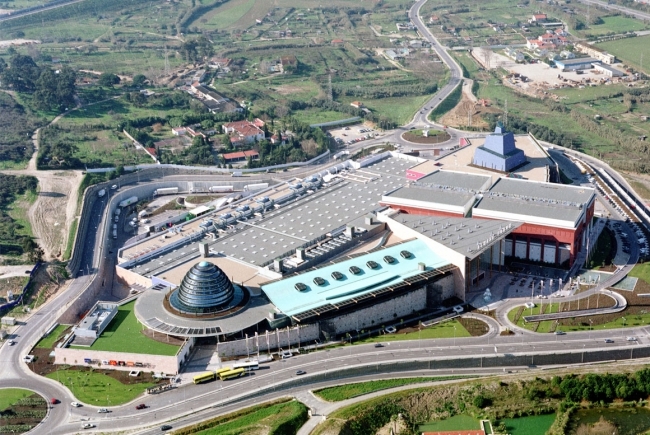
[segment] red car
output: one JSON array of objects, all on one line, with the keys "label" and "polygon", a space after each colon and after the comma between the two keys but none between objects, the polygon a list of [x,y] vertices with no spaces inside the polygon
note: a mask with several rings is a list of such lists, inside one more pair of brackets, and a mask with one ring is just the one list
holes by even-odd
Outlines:
[{"label": "red car", "polygon": [[146,407],[146,405],[144,404],[138,404],[136,407],[137,410],[145,409]]},{"label": "red car", "polygon": [[50,402],[52,405],[57,404],[59,403],[58,399],[54,398],[52,398]]}]

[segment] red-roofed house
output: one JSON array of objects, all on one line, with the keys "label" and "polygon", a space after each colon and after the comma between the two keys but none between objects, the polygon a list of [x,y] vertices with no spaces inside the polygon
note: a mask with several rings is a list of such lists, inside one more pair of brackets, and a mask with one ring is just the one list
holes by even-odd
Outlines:
[{"label": "red-roofed house", "polygon": [[331,45],[339,45],[344,44],[344,41],[341,39],[334,39],[331,41]]},{"label": "red-roofed house", "polygon": [[359,101],[354,101],[350,103],[351,106],[355,108],[360,109],[364,107],[363,103]]},{"label": "red-roofed house", "polygon": [[[247,144],[264,139],[265,136],[263,131],[255,123],[248,121],[239,121],[223,124],[223,131],[230,136],[231,144],[236,145]],[[259,120],[255,120],[260,122],[264,125],[263,121]]]},{"label": "red-roofed house", "polygon": [[528,21],[532,23],[537,23],[546,22],[547,18],[547,15],[545,14],[534,14],[530,20]]},{"label": "red-roofed house", "polygon": [[225,154],[223,156],[225,163],[231,163],[235,162],[244,161],[248,159],[249,157],[254,160],[260,159],[258,152],[251,150],[246,150],[248,151],[243,151]]}]

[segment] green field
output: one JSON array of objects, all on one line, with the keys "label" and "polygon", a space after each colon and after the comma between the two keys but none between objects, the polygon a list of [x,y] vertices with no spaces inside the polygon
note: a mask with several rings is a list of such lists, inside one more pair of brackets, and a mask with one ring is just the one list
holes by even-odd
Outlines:
[{"label": "green field", "polygon": [[45,376],[59,382],[64,385],[72,391],[74,397],[79,401],[90,405],[99,406],[115,406],[130,402],[145,392],[147,388],[154,386],[154,383],[146,382],[135,384],[123,384],[117,380],[105,374],[92,371],[64,370],[58,370]]},{"label": "green field", "polygon": [[241,410],[234,413],[203,422],[191,427],[173,432],[177,435],[197,434],[202,435],[235,435],[267,433],[266,434],[296,433],[308,418],[306,406],[300,402],[293,400],[276,403],[263,404]]},{"label": "green field", "polygon": [[31,396],[35,392],[28,390],[16,388],[4,388],[0,390],[0,411],[4,410],[12,405],[19,400]]},{"label": "green field", "polygon": [[[650,71],[650,42],[650,35],[598,43],[598,47],[610,53],[615,55],[626,64],[647,73]],[[644,66],[640,65],[643,61]]]},{"label": "green field", "polygon": [[64,337],[64,333],[69,327],[69,325],[63,325],[59,324],[52,332],[38,342],[36,346],[38,348],[49,349],[53,349],[55,344]]},{"label": "green field", "polygon": [[340,120],[352,117],[351,116],[340,112],[330,111],[326,110],[312,109],[303,110],[294,112],[293,117],[299,121],[308,124],[315,124],[320,123]]},{"label": "green field", "polygon": [[459,379],[466,379],[470,377],[458,376],[444,376],[442,377],[412,378],[394,379],[390,379],[348,384],[316,390],[313,393],[317,396],[327,401],[334,402],[340,401],[382,390],[413,384],[431,382],[436,382]]},{"label": "green field", "polygon": [[[136,352],[142,354],[146,354],[172,356],[178,352],[179,346],[172,345],[156,341],[147,337],[142,333],[143,327],[139,324],[133,311],[135,301],[119,306],[119,311],[111,322],[101,335],[93,344],[89,349],[94,350],[121,352]],[[79,349],[87,349],[87,347],[73,347]]]},{"label": "green field", "polygon": [[480,423],[476,418],[466,415],[461,414],[442,420],[423,424],[419,426],[419,431],[423,432],[426,431],[438,431],[471,430],[480,429]]},{"label": "green field", "polygon": [[[470,337],[470,333],[456,320],[449,320],[427,328],[423,328],[419,333],[418,331],[406,333],[384,334],[379,336],[366,338],[359,341],[355,341],[353,336],[353,344],[357,344],[381,342],[385,342],[411,340],[439,338]],[[399,325],[394,326],[399,330]]]},{"label": "green field", "polygon": [[601,17],[603,24],[591,25],[584,32],[593,35],[599,35],[611,33],[622,33],[636,31],[644,29],[648,27],[640,20],[619,15],[615,16],[605,16]]},{"label": "green field", "polygon": [[556,414],[547,414],[541,415],[523,417],[510,419],[506,419],[503,421],[506,426],[508,433],[514,435],[533,435],[544,434],[551,426],[556,418]]}]

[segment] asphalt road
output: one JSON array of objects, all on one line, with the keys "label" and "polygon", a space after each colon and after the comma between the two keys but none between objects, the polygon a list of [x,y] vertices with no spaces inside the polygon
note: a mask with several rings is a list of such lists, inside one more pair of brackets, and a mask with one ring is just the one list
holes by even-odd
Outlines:
[{"label": "asphalt road", "polygon": [[[297,356],[289,359],[263,364],[261,369],[246,377],[225,382],[217,381],[199,385],[183,385],[171,391],[138,399],[130,404],[111,408],[112,412],[108,414],[97,414],[97,407],[89,406],[74,408],[69,406],[69,399],[54,407],[58,411],[67,411],[68,419],[52,427],[48,424],[48,434],[68,434],[78,429],[83,421],[87,421],[97,425],[97,430],[108,431],[132,431],[148,427],[157,432],[161,423],[170,422],[175,426],[195,423],[212,416],[242,407],[243,401],[254,396],[257,403],[288,393],[283,387],[288,381],[299,380],[301,384],[291,389],[293,392],[312,388],[310,377],[317,374],[328,373],[333,385],[342,381],[337,376],[341,369],[362,366],[367,368],[367,379],[386,379],[386,366],[401,361],[425,361],[437,359],[455,359],[469,355],[476,357],[491,357],[496,355],[544,354],[571,351],[577,353],[591,350],[621,348],[632,349],[638,346],[650,344],[645,327],[636,330],[614,331],[597,331],[572,333],[562,336],[547,334],[520,334],[513,336],[498,336],[496,331],[491,331],[488,337],[436,339],[390,342],[391,335],[387,335],[383,348],[375,348],[372,344],[344,347]],[[458,370],[418,372],[422,375],[459,373]],[[147,404],[147,408],[138,412],[134,406],[139,403]],[[639,337],[637,342],[626,341],[626,337],[633,335]],[[296,376],[296,370],[305,370],[307,375]],[[604,343],[605,338],[613,339],[615,343]],[[502,373],[503,367],[490,371]],[[138,433],[154,433],[147,430]],[[394,376],[404,376],[403,372]],[[534,355],[531,361],[534,365]]]}]

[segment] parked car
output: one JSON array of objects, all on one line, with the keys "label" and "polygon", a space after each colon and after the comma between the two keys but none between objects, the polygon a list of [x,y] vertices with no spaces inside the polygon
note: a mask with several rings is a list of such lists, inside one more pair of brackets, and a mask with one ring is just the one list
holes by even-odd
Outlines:
[{"label": "parked car", "polygon": [[146,408],[146,405],[144,404],[139,404],[134,407],[138,410],[141,410]]}]

